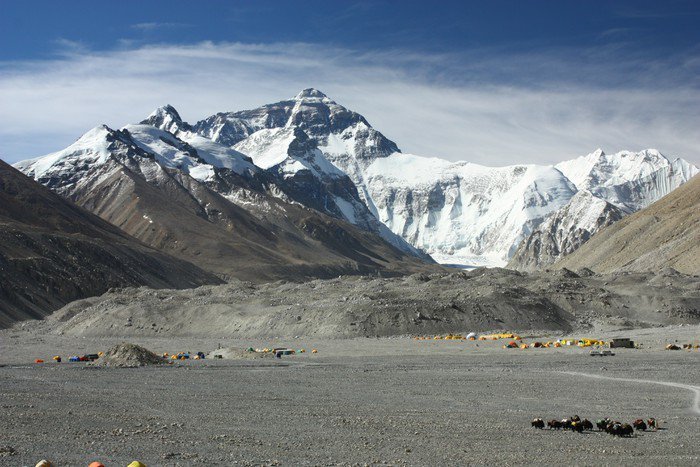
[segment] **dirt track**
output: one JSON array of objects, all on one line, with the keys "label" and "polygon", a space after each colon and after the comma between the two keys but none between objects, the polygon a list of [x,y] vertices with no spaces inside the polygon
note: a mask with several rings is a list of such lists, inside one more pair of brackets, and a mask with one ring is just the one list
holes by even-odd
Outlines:
[{"label": "dirt track", "polygon": [[585,377],[630,383],[654,384],[676,388],[686,389],[694,395],[693,401],[690,407],[692,411],[699,415],[700,415],[700,387],[665,381],[657,381],[641,379],[621,378],[616,378],[599,375],[594,375],[577,372],[563,372],[563,373],[575,376],[581,376]]},{"label": "dirt track", "polygon": [[[112,341],[48,336],[37,338],[18,332],[1,331],[0,389],[2,445],[12,447],[16,455],[0,457],[0,465],[31,465],[41,458],[51,458],[59,465],[85,465],[94,458],[113,465],[124,465],[137,458],[150,465],[308,464],[312,465],[389,464],[431,465],[440,464],[632,464],[691,465],[700,462],[700,417],[690,409],[692,396],[687,389],[627,381],[591,378],[561,372],[577,372],[614,378],[636,379],[696,386],[700,380],[700,352],[660,351],[663,341],[698,339],[698,326],[639,331],[645,350],[618,350],[615,357],[590,357],[583,348],[503,350],[500,342],[417,341],[409,339],[293,340],[178,340],[145,338],[134,341],[158,352],[215,349],[218,345],[239,347],[289,344],[295,347],[318,348],[319,353],[274,359],[189,361],[181,365],[130,369],[86,367],[82,364],[30,364],[37,357],[75,349],[96,350],[112,345]],[[581,434],[533,429],[528,424],[533,417],[560,418],[576,414],[595,420],[605,416],[626,421],[649,416],[664,420],[665,431],[637,433],[632,439],[621,439],[597,432]]]}]

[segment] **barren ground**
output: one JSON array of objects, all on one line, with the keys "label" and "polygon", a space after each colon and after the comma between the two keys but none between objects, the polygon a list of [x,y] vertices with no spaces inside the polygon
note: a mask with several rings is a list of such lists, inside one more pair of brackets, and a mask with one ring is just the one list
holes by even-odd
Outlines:
[{"label": "barren ground", "polygon": [[[417,341],[407,338],[247,340],[142,337],[129,340],[157,352],[210,351],[218,347],[289,346],[320,351],[276,359],[186,361],[182,364],[131,369],[86,367],[85,363],[33,364],[34,359],[104,350],[120,340],[43,335],[17,329],[0,331],[0,465],[32,465],[44,457],[60,465],[85,465],[96,458],[108,465],[125,465],[135,458],[151,465],[308,464],[312,465],[381,464],[623,464],[697,465],[700,460],[698,397],[700,389],[700,351],[661,351],[665,342],[699,342],[700,326],[676,326],[624,332],[644,344],[641,350],[618,350],[615,357],[591,357],[584,348],[502,350],[502,342]],[[593,420],[607,416],[629,422],[638,417],[663,419],[665,431],[637,433],[632,439],[621,439],[597,432],[581,434],[531,429],[532,417],[561,418],[576,414]],[[639,380],[676,383],[693,387],[671,387],[652,383],[591,378],[566,372]]]}]

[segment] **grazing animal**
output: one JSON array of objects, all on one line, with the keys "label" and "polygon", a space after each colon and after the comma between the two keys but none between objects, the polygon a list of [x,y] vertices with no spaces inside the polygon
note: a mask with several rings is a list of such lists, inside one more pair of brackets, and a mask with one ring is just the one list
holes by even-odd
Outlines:
[{"label": "grazing animal", "polygon": [[648,419],[647,420],[647,424],[649,428],[649,429],[653,429],[655,430],[659,427],[655,418],[650,418]]},{"label": "grazing animal", "polygon": [[534,428],[543,429],[545,426],[545,424],[542,418],[536,418],[531,422],[531,426]]},{"label": "grazing animal", "polygon": [[632,426],[628,424],[622,424],[619,436],[627,437],[631,437],[634,433],[634,430]]},{"label": "grazing animal", "polygon": [[579,416],[578,415],[574,415],[570,420],[573,422],[580,422],[581,420]]},{"label": "grazing animal", "polygon": [[607,427],[605,431],[614,436],[626,437],[630,437],[634,434],[634,429],[631,425],[627,424],[623,424],[620,422],[611,422]]},{"label": "grazing animal", "polygon": [[592,431],[593,430],[593,426],[592,422],[587,419],[584,419],[580,422],[584,430]]},{"label": "grazing animal", "polygon": [[556,429],[558,430],[562,428],[562,425],[560,421],[556,420],[551,420],[547,422],[547,424],[549,429]]},{"label": "grazing animal", "polygon": [[621,430],[622,425],[621,422],[619,422],[615,421],[615,422],[611,421],[606,425],[605,430],[608,433],[612,435],[619,435]]},{"label": "grazing animal", "polygon": [[563,429],[572,429],[572,420],[568,418],[566,418],[561,420],[561,425]]},{"label": "grazing animal", "polygon": [[583,433],[584,430],[583,423],[579,421],[572,421],[570,426],[572,430],[579,433]]},{"label": "grazing animal", "polygon": [[597,428],[601,431],[606,431],[607,426],[612,422],[609,418],[605,418],[597,421],[596,424]]},{"label": "grazing animal", "polygon": [[647,429],[647,426],[643,419],[636,419],[632,424],[635,430],[644,431]]}]

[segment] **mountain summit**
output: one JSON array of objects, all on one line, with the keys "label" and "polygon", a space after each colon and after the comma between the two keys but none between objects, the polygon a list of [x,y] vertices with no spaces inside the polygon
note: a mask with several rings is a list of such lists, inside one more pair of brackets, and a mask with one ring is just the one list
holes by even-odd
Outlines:
[{"label": "mountain summit", "polygon": [[176,135],[181,131],[191,131],[191,128],[188,124],[184,123],[176,109],[172,106],[168,104],[157,109],[144,120],[139,123],[143,124],[153,126],[167,131]]},{"label": "mountain summit", "polygon": [[[161,107],[138,125],[130,125],[103,138],[87,133],[76,145],[41,159],[17,164],[22,170],[59,191],[69,188],[58,180],[68,177],[78,186],[86,184],[105,160],[117,156],[117,163],[124,163],[123,155],[143,151],[138,160],[153,160],[163,169],[194,179],[243,209],[260,215],[265,211],[255,204],[271,197],[283,202],[300,205],[377,235],[401,251],[420,258],[422,249],[445,263],[501,266],[507,263],[523,239],[536,232],[539,239],[552,238],[551,261],[581,243],[564,232],[552,236],[536,229],[550,216],[555,216],[544,227],[564,226],[591,236],[595,230],[652,203],[689,180],[699,169],[681,158],[672,159],[653,149],[606,154],[601,148],[587,155],[552,166],[525,164],[503,167],[489,167],[401,153],[397,145],[373,127],[365,117],[342,106],[315,88],[306,88],[292,98],[252,109],[217,113],[191,125],[184,121],[172,106]],[[584,225],[575,216],[586,210],[586,219],[603,212],[604,219]],[[526,257],[539,248],[535,247],[524,250],[523,264],[540,264]],[[150,184],[158,171],[142,171]]]},{"label": "mountain summit", "polygon": [[299,100],[314,99],[321,99],[321,100],[325,99],[331,102],[327,95],[320,91],[314,88],[308,88],[301,91],[295,96],[294,100],[301,101]]}]

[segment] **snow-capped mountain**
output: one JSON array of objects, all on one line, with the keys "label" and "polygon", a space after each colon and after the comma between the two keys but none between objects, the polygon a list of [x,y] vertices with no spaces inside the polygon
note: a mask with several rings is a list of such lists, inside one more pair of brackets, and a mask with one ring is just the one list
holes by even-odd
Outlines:
[{"label": "snow-capped mountain", "polygon": [[[422,248],[443,263],[502,266],[515,252],[520,242],[535,231],[540,238],[549,234],[536,229],[550,215],[552,226],[565,225],[569,232],[593,232],[594,227],[583,223],[582,212],[569,202],[579,203],[576,193],[583,190],[595,197],[586,218],[594,217],[604,201],[627,213],[641,209],[679,186],[697,173],[697,168],[681,159],[671,161],[657,151],[624,152],[608,155],[600,151],[552,166],[520,165],[505,167],[486,167],[466,162],[454,162],[401,153],[397,145],[371,126],[363,116],[340,105],[316,89],[305,89],[293,98],[251,110],[215,114],[192,125],[184,122],[172,106],[161,107],[138,125],[129,125],[115,134],[145,152],[162,167],[182,171],[241,207],[263,216],[266,210],[255,208],[257,192],[322,212],[377,234],[395,246],[417,256]],[[50,179],[67,171],[91,174],[110,150],[89,134],[65,151],[17,165],[25,172],[51,185]],[[549,251],[567,252],[579,240],[559,236]],[[82,175],[74,179],[74,183],[87,183]]]},{"label": "snow-capped mountain", "polygon": [[521,242],[517,250],[508,263],[508,268],[526,271],[534,271],[552,264],[564,256],[573,252],[586,242],[599,230],[620,220],[626,214],[622,209],[594,195],[589,191],[584,189],[577,192],[566,205],[551,214],[525,239]]},{"label": "snow-capped mountain", "polygon": [[577,249],[599,230],[619,220],[624,216],[644,208],[679,187],[698,173],[698,168],[681,159],[670,160],[656,150],[649,149],[638,152],[623,151],[609,155],[598,149],[591,154],[556,165],[580,190],[569,203],[549,216],[520,245],[507,266],[521,270],[533,270],[550,265]]},{"label": "snow-capped mountain", "polygon": [[137,153],[145,159],[153,159],[162,167],[181,170],[198,180],[204,181],[210,178],[214,172],[214,168],[226,168],[240,175],[250,176],[260,171],[250,159],[233,150],[223,147],[212,148],[213,144],[202,140],[197,148],[177,138],[172,134],[147,125],[127,125],[124,129],[115,131],[105,125],[101,125],[90,130],[68,147],[60,151],[38,158],[19,162],[14,166],[29,176],[60,193],[65,189],[75,189],[81,185],[94,182],[94,176],[115,156]]},{"label": "snow-capped mountain", "polygon": [[309,88],[302,91],[293,98],[251,110],[219,113],[196,123],[193,128],[197,133],[227,146],[234,146],[240,144],[249,137],[257,138],[254,134],[263,130],[289,128],[300,128],[311,138],[315,140],[318,148],[323,154],[325,158],[350,177],[357,187],[361,199],[372,212],[376,214],[371,197],[366,190],[363,180],[363,170],[377,158],[386,157],[399,150],[396,144],[374,129],[363,116],[338,104],[316,89]]},{"label": "snow-capped mountain", "polygon": [[396,145],[372,127],[364,117],[343,107],[318,90],[306,89],[291,99],[251,110],[216,114],[193,125],[191,130],[248,154],[265,166],[274,160],[274,151],[269,141],[290,134],[291,128],[301,128],[316,144],[326,160],[352,179],[362,200],[374,216],[393,232],[445,263],[484,265],[504,265],[524,239],[550,214],[565,206],[578,190],[585,189],[628,212],[633,212],[661,197],[691,177],[695,168],[681,159],[671,162],[657,151],[649,150],[638,153],[624,152],[609,156],[600,151],[553,167],[523,166],[489,168],[463,162],[452,163],[439,159],[402,154]]},{"label": "snow-capped mountain", "polygon": [[[257,110],[216,115],[193,126],[184,122],[172,106],[160,107],[141,123],[154,126],[172,134],[195,147],[202,148],[206,141],[209,146],[217,146],[219,154],[228,149],[244,157],[250,157],[253,163],[268,175],[266,184],[270,193],[288,202],[294,202],[349,222],[365,230],[378,234],[392,245],[411,254],[426,258],[425,254],[415,248],[380,222],[370,210],[350,177],[330,162],[319,147],[319,142],[326,144],[329,136],[321,130],[327,126],[341,128],[343,120],[348,125],[360,124],[365,125],[363,117],[348,111],[314,90],[305,90],[293,99],[270,105]],[[213,121],[212,126],[207,126],[206,121]],[[209,147],[208,153],[215,152]]]},{"label": "snow-capped mountain", "polygon": [[[253,165],[249,158],[209,140],[197,142],[198,134],[187,138],[200,149],[170,133],[141,123],[115,131],[105,126],[95,127],[66,149],[44,157],[18,163],[16,167],[57,193],[77,203],[153,247],[186,259],[210,271],[250,280],[335,276],[339,274],[402,270],[406,272],[422,270],[426,263],[391,246],[378,236],[301,206],[281,200],[284,194],[273,196],[269,192],[289,188],[272,173]],[[310,173],[305,168],[297,173]]]}]

